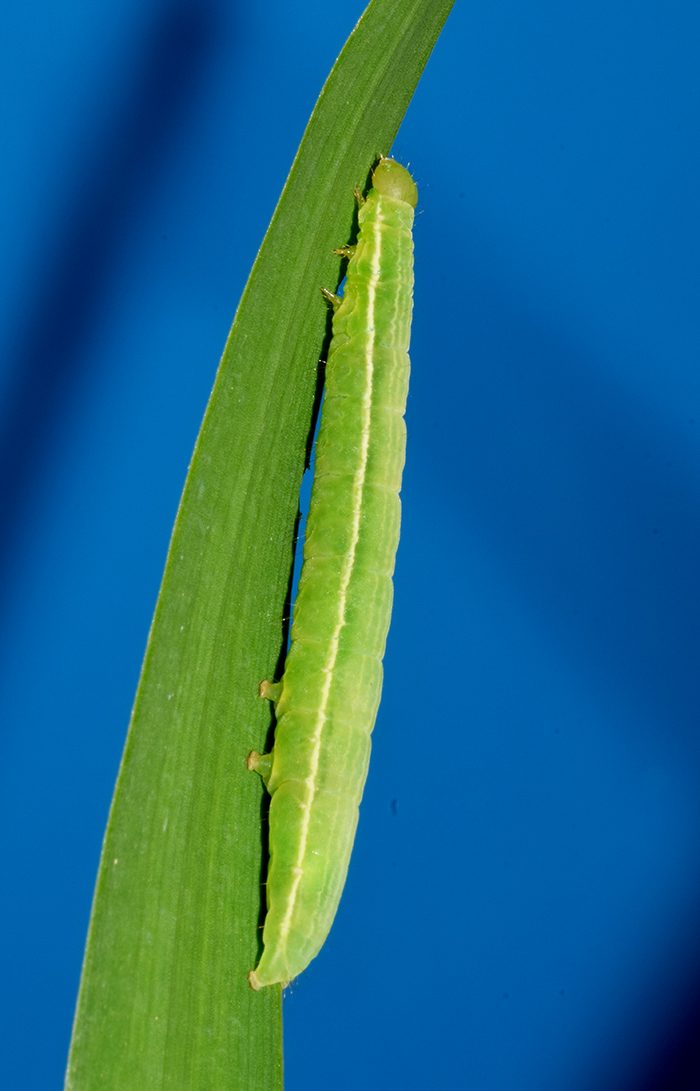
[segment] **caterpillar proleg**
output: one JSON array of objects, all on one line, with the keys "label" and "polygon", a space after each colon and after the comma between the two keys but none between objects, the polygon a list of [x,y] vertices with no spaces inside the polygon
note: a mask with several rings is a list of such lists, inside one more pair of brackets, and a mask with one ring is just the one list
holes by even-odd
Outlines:
[{"label": "caterpillar proleg", "polygon": [[357,245],[338,251],[350,257],[343,299],[325,293],[334,304],[333,335],[328,355],[324,401],[316,447],[315,470],[298,593],[294,607],[290,649],[280,683],[261,682],[260,695],[275,702],[277,724],[273,749],[268,755],[249,754],[248,767],[260,773],[270,794],[270,853],[263,955],[248,979],[254,990],[275,983],[286,984],[300,973],[318,953],[332,925],[345,882],[370,755],[370,740],[381,696],[383,658],[393,599],[392,578],[400,527],[399,493],[405,456],[405,409],[408,385],[413,276],[412,227],[418,192],[409,173],[392,159],[382,158],[372,173],[372,188],[360,208]]}]

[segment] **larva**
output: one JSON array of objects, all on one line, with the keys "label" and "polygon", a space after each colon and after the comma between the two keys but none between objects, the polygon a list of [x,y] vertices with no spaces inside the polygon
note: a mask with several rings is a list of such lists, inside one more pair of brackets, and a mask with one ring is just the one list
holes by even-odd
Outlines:
[{"label": "larva", "polygon": [[294,607],[290,649],[280,683],[261,682],[260,695],[274,701],[277,719],[274,745],[269,755],[249,754],[248,767],[260,773],[270,794],[270,853],[263,955],[248,979],[254,990],[278,982],[284,985],[300,973],[318,953],[332,925],[345,882],[370,755],[370,738],[380,701],[383,657],[393,601],[392,578],[400,527],[400,488],[405,455],[405,411],[410,364],[408,354],[412,308],[413,266],[412,226],[418,191],[409,173],[394,160],[382,158],[373,172],[371,190],[360,208],[358,244],[338,251],[350,257],[343,299],[325,293],[334,304],[333,335],[327,361],[325,394],[317,442],[315,470],[298,593]]}]

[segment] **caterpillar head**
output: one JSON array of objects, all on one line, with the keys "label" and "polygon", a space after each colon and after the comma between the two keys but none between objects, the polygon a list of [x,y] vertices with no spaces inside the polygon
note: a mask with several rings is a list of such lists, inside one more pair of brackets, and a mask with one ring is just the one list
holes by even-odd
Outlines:
[{"label": "caterpillar head", "polygon": [[372,187],[383,196],[395,198],[416,207],[418,196],[416,185],[408,171],[395,160],[382,157],[372,173]]}]

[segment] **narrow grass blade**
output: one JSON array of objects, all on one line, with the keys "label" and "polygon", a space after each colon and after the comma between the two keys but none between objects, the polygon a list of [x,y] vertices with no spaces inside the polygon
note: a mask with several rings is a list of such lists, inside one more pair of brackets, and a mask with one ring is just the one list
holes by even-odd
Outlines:
[{"label": "narrow grass blade", "polygon": [[[236,314],[190,468],[171,543],[105,839],[85,959],[66,1086],[71,1091],[149,1091],[154,1088],[269,1091],[282,1087],[281,996],[277,987],[253,994],[245,977],[258,958],[263,850],[263,796],[260,780],[245,769],[248,751],[263,748],[270,728],[269,704],[256,698],[259,681],[276,673],[283,650],[283,615],[293,557],[294,528],[316,392],[318,366],[329,318],[319,287],[338,284],[340,260],[331,251],[349,239],[354,212],[353,188],[364,185],[372,162],[389,148],[453,0],[373,0],[344,48],[320,96]],[[265,163],[251,163],[249,185]]]}]

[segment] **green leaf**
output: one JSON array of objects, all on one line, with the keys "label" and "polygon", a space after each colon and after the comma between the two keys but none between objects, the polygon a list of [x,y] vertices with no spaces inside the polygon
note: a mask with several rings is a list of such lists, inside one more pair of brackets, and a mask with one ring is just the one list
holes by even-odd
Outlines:
[{"label": "green leaf", "polygon": [[[353,187],[364,187],[372,162],[389,148],[453,0],[373,0],[349,39],[321,93],[237,311],[192,460],[174,530],[109,820],[97,883],[66,1084],[69,1091],[147,1091],[152,1088],[271,1091],[282,1086],[280,988],[251,992],[246,976],[259,956],[265,833],[261,779],[245,769],[249,750],[263,750],[271,726],[270,706],[256,697],[260,680],[278,675],[284,644],[283,615],[290,577],[299,490],[311,430],[319,358],[328,329],[328,311],[318,287],[338,284],[340,261],[331,251],[350,237],[354,211]],[[253,185],[263,163],[253,163],[244,185]]]}]

